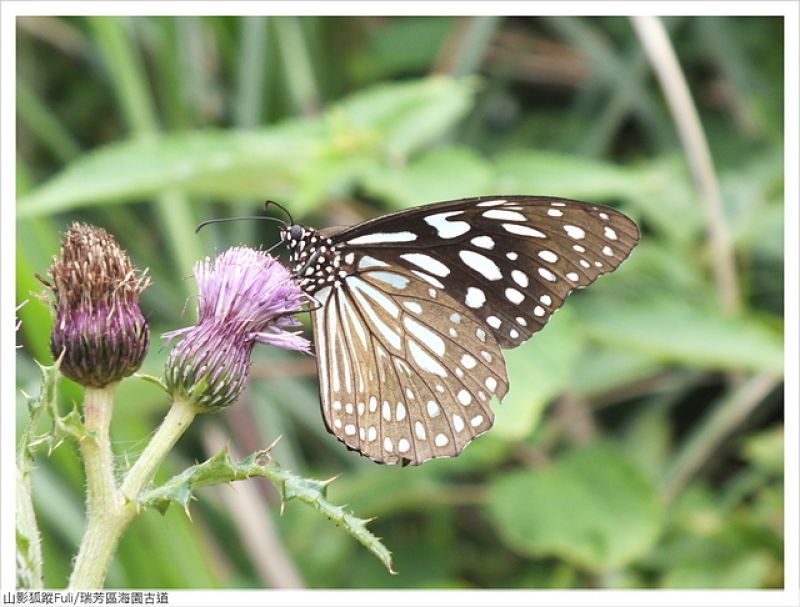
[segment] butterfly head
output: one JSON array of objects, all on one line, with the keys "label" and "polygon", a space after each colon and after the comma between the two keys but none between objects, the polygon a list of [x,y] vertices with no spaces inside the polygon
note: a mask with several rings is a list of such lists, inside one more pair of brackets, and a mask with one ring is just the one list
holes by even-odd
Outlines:
[{"label": "butterfly head", "polygon": [[315,229],[297,224],[291,224],[283,228],[280,233],[280,237],[287,247],[289,252],[289,264],[293,275],[303,289],[310,294],[326,286],[340,287],[340,280],[347,274],[340,268],[341,262],[341,256],[338,250],[340,246],[334,244],[331,238],[324,237]]}]

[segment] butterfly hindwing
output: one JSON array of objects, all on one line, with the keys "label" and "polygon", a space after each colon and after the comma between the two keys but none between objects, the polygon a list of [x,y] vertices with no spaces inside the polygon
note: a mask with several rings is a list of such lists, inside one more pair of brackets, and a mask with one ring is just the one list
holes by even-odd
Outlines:
[{"label": "butterfly hindwing", "polygon": [[503,398],[508,388],[505,366],[498,346],[491,333],[465,313],[453,299],[402,268],[387,270],[372,266],[371,270],[358,272],[344,279],[342,288],[324,293],[325,303],[313,314],[323,416],[330,431],[349,447],[383,463],[421,463],[431,458],[456,455],[476,436],[491,427],[493,416],[489,403],[493,395]]}]

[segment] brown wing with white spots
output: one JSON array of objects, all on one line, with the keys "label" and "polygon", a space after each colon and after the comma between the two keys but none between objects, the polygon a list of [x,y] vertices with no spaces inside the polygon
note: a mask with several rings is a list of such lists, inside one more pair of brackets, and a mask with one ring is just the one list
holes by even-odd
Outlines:
[{"label": "brown wing with white spots", "polygon": [[455,456],[475,437],[489,429],[494,421],[489,402],[494,394],[501,399],[509,389],[505,365],[498,345],[491,332],[466,313],[462,304],[402,267],[387,268],[379,258],[361,257],[357,271],[343,280],[341,287],[326,287],[314,295],[323,304],[313,314],[323,416],[329,430],[349,447],[379,462],[418,464],[435,457]]},{"label": "brown wing with white spots", "polygon": [[386,216],[360,224],[335,236],[343,254],[351,250],[380,260],[394,268],[401,267],[435,287],[441,289],[488,327],[502,348],[515,347],[540,330],[572,290],[590,285],[597,277],[618,267],[638,241],[639,232],[635,223],[615,209],[558,198],[507,196],[468,199],[431,205]]}]

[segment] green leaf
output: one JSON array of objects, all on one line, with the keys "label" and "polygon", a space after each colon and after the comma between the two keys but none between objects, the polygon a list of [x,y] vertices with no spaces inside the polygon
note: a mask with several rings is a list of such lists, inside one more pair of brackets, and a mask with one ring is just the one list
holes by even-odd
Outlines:
[{"label": "green leaf", "polygon": [[161,378],[151,375],[143,373],[138,372],[133,375],[137,378],[159,387],[163,392],[168,393],[169,391],[166,385]]},{"label": "green leaf", "polygon": [[535,338],[518,348],[506,352],[505,357],[511,388],[502,403],[495,407],[496,418],[492,433],[513,440],[527,437],[536,426],[545,407],[553,398],[570,386],[581,347],[581,338],[569,308],[561,310]]},{"label": "green leaf", "polygon": [[763,551],[747,554],[730,555],[715,550],[716,553],[703,559],[692,558],[675,564],[666,574],[660,585],[665,588],[693,588],[710,589],[733,588],[749,589],[762,588],[771,570],[775,568],[776,564],[769,554]]},{"label": "green leaf", "polygon": [[[42,444],[47,444],[49,453],[55,449],[68,437],[79,440],[87,435],[77,406],[73,406],[69,413],[62,416],[58,408],[58,384],[62,376],[59,371],[60,360],[53,365],[47,366],[37,363],[42,375],[40,394],[34,398],[26,396],[28,402],[29,418],[29,425],[20,440],[18,455],[18,460],[22,465],[31,458],[34,450]],[[40,435],[35,434],[36,429],[46,414],[52,421],[52,425],[48,431]]]},{"label": "green leaf", "polygon": [[643,356],[639,353],[605,344],[601,347],[592,344],[582,348],[574,369],[574,380],[571,385],[573,391],[586,398],[590,398],[606,393],[656,374],[663,369],[654,358]]},{"label": "green leaf", "polygon": [[336,105],[321,117],[304,120],[287,120],[275,127],[248,131],[200,130],[149,136],[113,144],[83,155],[52,179],[20,199],[17,217],[26,217],[108,203],[138,200],[171,190],[237,202],[248,198],[262,200],[266,193],[273,198],[293,201],[295,214],[300,215],[312,208],[324,194],[347,188],[383,158],[401,162],[410,153],[435,141],[470,109],[474,92],[473,84],[442,77],[431,77],[420,81],[379,86],[356,94]]},{"label": "green leaf", "polygon": [[[57,413],[57,387],[60,376],[57,363],[51,366],[39,365],[41,376],[40,392],[37,398],[27,397],[29,417],[27,426],[20,435],[16,463],[16,518],[17,582],[18,586],[29,589],[42,587],[42,565],[41,538],[32,502],[31,476],[34,447],[41,442],[49,442],[52,449],[61,439],[59,420],[63,419]],[[53,429],[42,437],[34,435],[39,424],[48,413],[54,421]],[[64,426],[71,428],[73,420]]]},{"label": "green leaf", "polygon": [[771,474],[782,475],[784,468],[784,430],[782,426],[777,426],[746,438],[742,450],[743,457],[759,468]]},{"label": "green leaf", "polygon": [[325,481],[300,477],[284,469],[270,457],[269,449],[257,452],[238,462],[233,462],[226,448],[204,462],[188,468],[162,485],[144,493],[138,501],[141,506],[155,508],[164,513],[170,504],[175,504],[187,510],[194,491],[201,487],[257,477],[267,478],[279,488],[283,502],[296,499],[309,505],[341,527],[380,559],[390,573],[394,573],[391,554],[378,538],[367,529],[368,520],[358,518],[344,508],[333,504],[326,497],[327,486],[333,479]]},{"label": "green leaf", "polygon": [[16,528],[16,576],[18,588],[33,589],[42,588],[42,564],[41,539],[33,506],[29,471],[29,465],[24,466],[25,472],[18,464],[16,474],[16,516],[15,520]]},{"label": "green leaf", "polygon": [[604,300],[595,297],[589,302],[576,302],[585,329],[590,338],[648,356],[656,360],[714,370],[753,370],[779,375],[783,375],[783,335],[768,324],[751,314],[744,314],[734,317],[726,316],[709,304],[694,304],[666,292],[663,297],[638,300]]},{"label": "green leaf", "polygon": [[655,488],[629,460],[617,450],[602,444],[595,444],[562,458],[546,469],[536,471],[526,470],[503,475],[492,484],[488,504],[488,513],[504,542],[521,553],[537,557],[554,556],[594,572],[610,571],[623,566],[645,553],[654,544],[660,531],[661,509]]},{"label": "green leaf", "polygon": [[422,155],[407,166],[391,167],[376,165],[374,170],[367,178],[364,187],[369,193],[388,200],[398,207],[402,208],[415,206],[419,204],[486,194],[491,191],[492,172],[488,163],[472,150],[458,147],[437,148]]},{"label": "green leaf", "polygon": [[637,196],[643,187],[643,178],[639,171],[591,158],[550,152],[524,150],[511,152],[500,155],[496,161],[498,191],[504,192],[527,193],[541,195],[548,195],[592,201],[599,201],[617,198],[629,198]]}]

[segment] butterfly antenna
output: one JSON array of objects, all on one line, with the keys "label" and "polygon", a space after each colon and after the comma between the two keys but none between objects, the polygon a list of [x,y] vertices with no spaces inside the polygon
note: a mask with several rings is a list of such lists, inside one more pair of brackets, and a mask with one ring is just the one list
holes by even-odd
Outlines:
[{"label": "butterfly antenna", "polygon": [[265,220],[279,223],[285,226],[287,222],[278,218],[263,216],[236,216],[238,217],[233,217],[212,219],[204,221],[197,225],[194,233],[198,233],[204,227],[211,224],[243,220]]},{"label": "butterfly antenna", "polygon": [[284,244],[285,244],[283,240],[279,240],[279,241],[268,249],[267,249],[266,253],[268,254],[270,253],[276,248]]},{"label": "butterfly antenna", "polygon": [[269,205],[274,205],[286,214],[289,220],[289,225],[294,225],[295,223],[291,214],[284,206],[272,200],[266,200],[264,203],[264,210],[266,211]]}]

